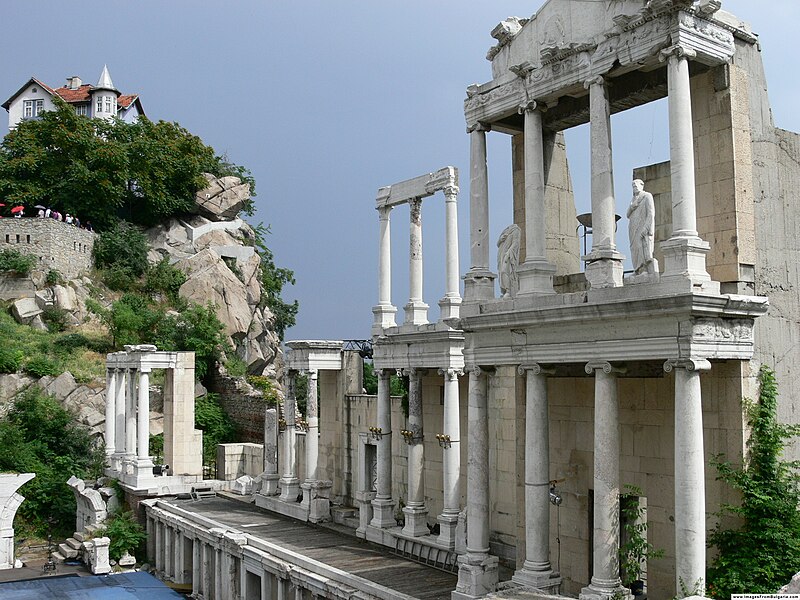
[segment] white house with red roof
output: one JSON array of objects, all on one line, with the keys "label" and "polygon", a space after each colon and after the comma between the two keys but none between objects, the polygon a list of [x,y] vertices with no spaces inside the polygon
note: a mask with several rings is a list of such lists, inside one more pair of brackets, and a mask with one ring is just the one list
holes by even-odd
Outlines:
[{"label": "white house with red roof", "polygon": [[65,86],[53,88],[33,77],[28,81],[1,106],[9,112],[9,129],[13,129],[22,120],[37,118],[43,111],[55,109],[53,97],[58,96],[73,107],[78,114],[94,118],[119,118],[127,122],[132,122],[139,116],[145,114],[138,94],[123,94],[114,86],[108,69],[105,65],[96,85],[85,83],[77,75],[67,78]]}]

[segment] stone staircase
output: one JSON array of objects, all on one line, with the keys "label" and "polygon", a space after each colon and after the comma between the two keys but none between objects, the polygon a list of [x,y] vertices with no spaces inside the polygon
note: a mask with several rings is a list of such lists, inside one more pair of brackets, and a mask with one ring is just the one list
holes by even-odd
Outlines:
[{"label": "stone staircase", "polygon": [[67,560],[77,559],[82,550],[82,546],[83,542],[91,538],[101,527],[94,525],[88,525],[83,532],[76,532],[64,542],[58,545],[58,550],[51,553],[51,558],[59,563],[63,563]]},{"label": "stone staircase", "polygon": [[331,517],[333,522],[354,530],[358,528],[360,523],[359,518],[358,508],[347,506],[331,506]]}]

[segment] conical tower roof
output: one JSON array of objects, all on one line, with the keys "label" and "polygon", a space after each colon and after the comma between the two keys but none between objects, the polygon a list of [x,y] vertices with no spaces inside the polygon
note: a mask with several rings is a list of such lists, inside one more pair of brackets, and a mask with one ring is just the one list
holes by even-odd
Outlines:
[{"label": "conical tower roof", "polygon": [[107,65],[104,65],[103,70],[97,83],[94,89],[102,89],[114,91],[120,93],[115,87],[111,78]]}]

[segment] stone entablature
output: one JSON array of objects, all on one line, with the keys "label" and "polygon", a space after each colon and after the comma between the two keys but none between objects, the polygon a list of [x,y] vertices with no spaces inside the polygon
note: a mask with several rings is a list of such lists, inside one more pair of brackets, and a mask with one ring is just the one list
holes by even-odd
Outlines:
[{"label": "stone entablature", "polygon": [[14,249],[23,254],[36,256],[39,260],[38,268],[46,271],[52,269],[58,271],[64,278],[71,279],[88,272],[92,266],[92,255],[95,233],[49,218],[0,218],[0,250]]}]

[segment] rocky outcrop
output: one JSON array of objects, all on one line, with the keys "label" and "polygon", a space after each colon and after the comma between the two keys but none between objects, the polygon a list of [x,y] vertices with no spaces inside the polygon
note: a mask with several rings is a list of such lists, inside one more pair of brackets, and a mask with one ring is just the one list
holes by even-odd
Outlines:
[{"label": "rocky outcrop", "polygon": [[209,185],[195,195],[196,213],[215,221],[229,220],[235,218],[250,198],[250,184],[242,183],[239,178],[230,176],[218,178],[208,173],[204,174]]}]

